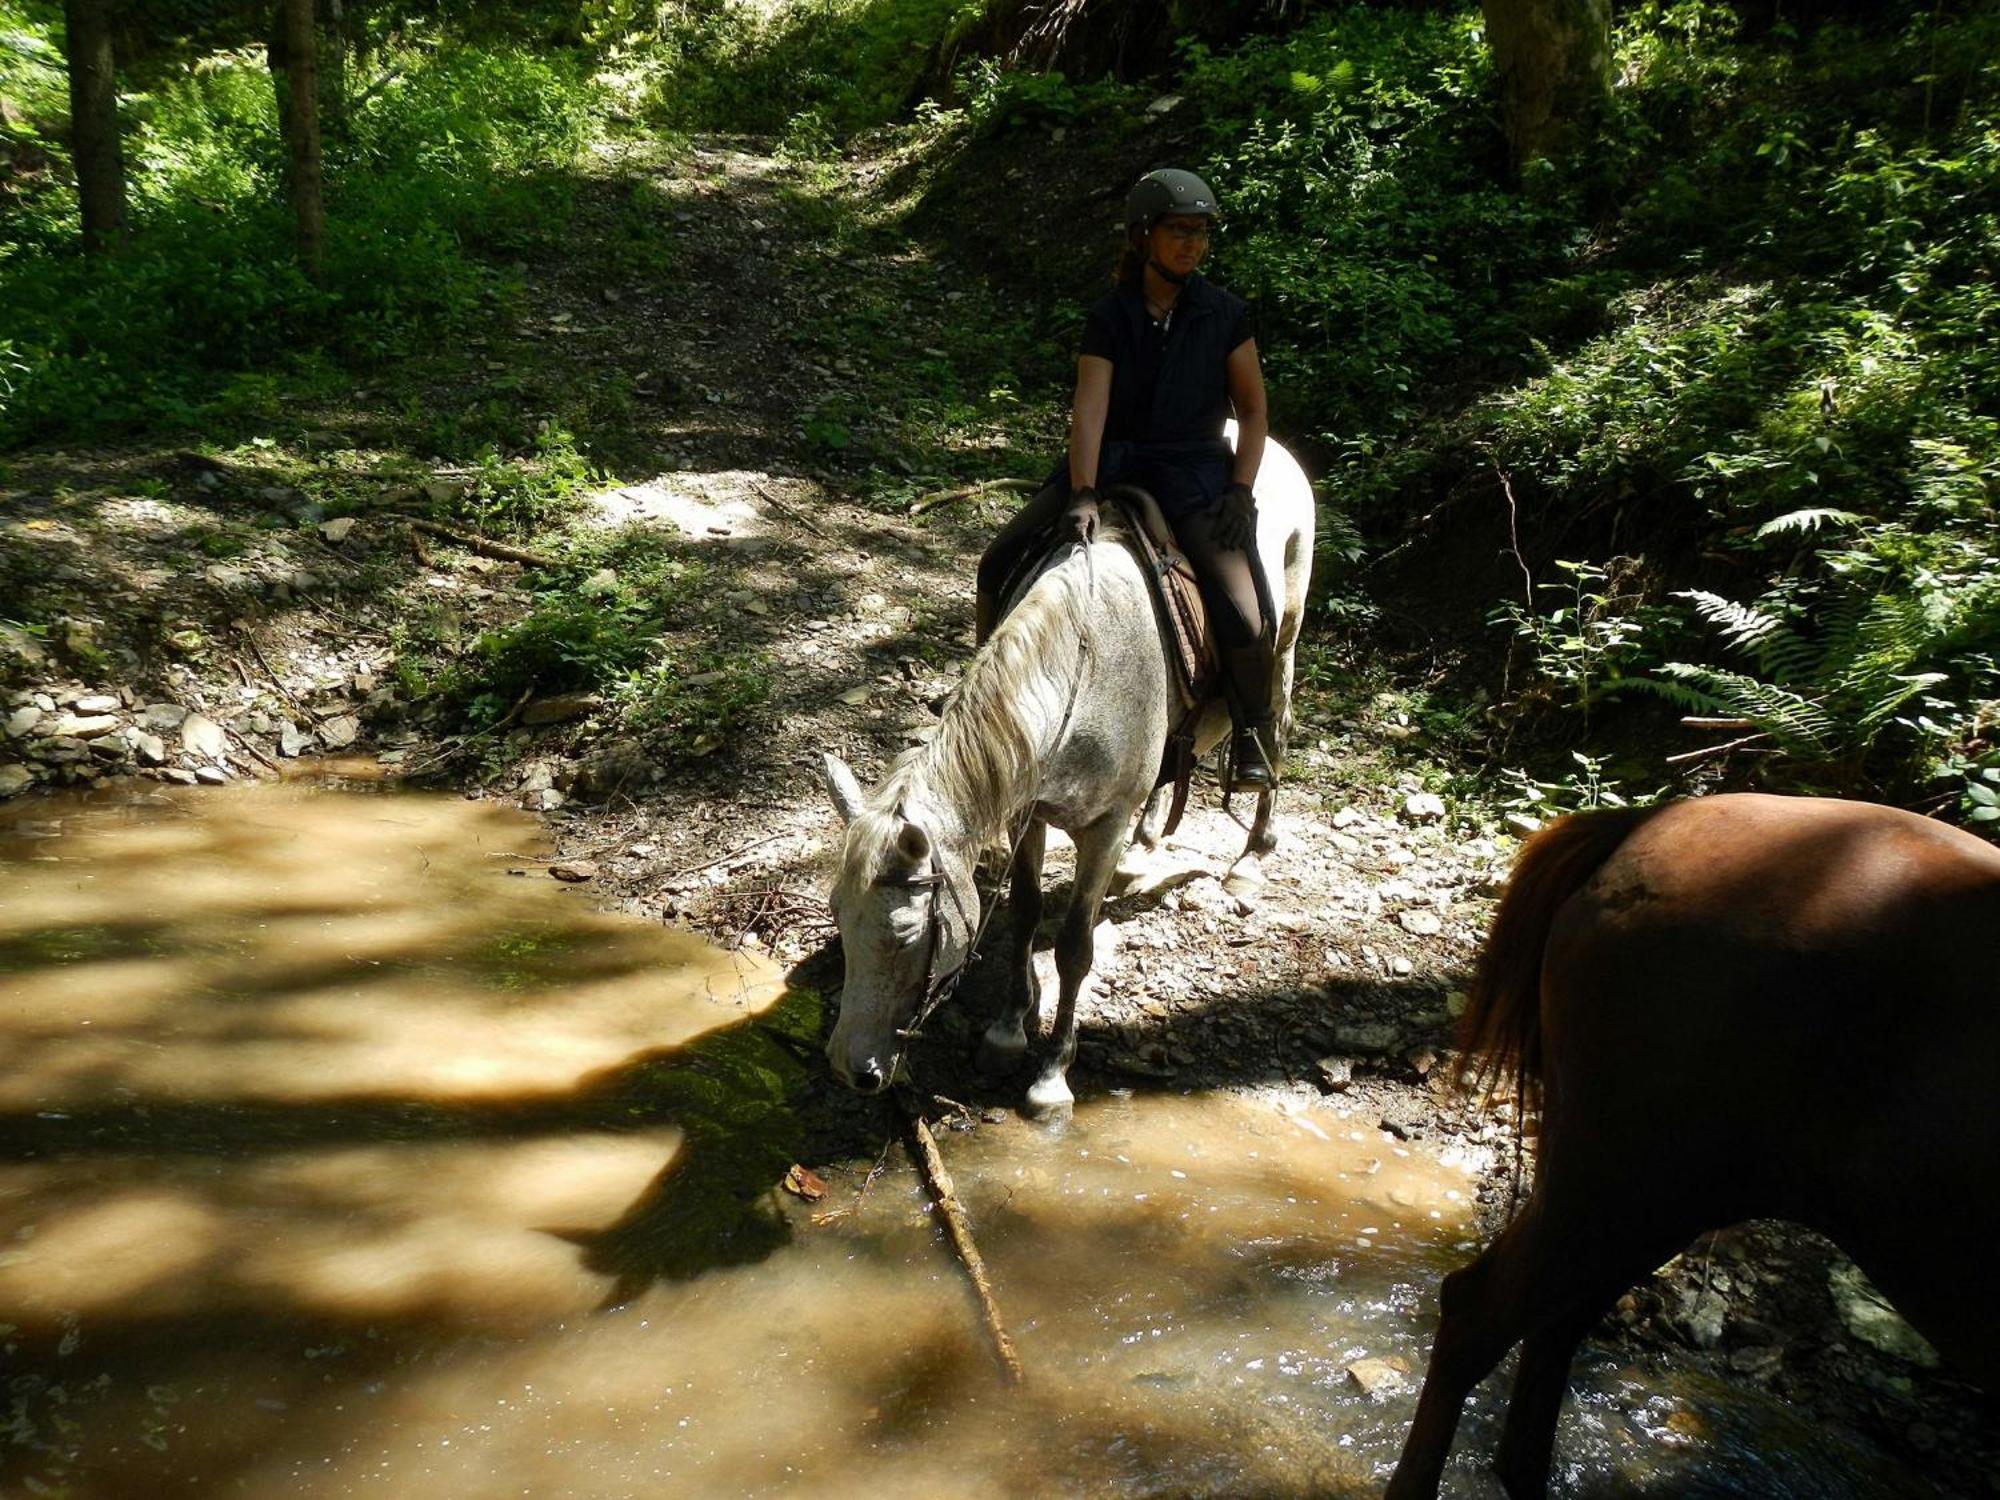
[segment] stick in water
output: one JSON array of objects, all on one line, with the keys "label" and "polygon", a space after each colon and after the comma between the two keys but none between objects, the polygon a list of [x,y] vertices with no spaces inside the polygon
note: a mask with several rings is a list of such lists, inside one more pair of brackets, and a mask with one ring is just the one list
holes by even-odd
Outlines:
[{"label": "stick in water", "polygon": [[947,1232],[978,1296],[983,1320],[1008,1384],[1020,1384],[1024,1373],[1012,1341],[1003,1324],[982,1258],[972,1237],[970,1225],[934,1139],[912,1099],[899,1090],[898,1099],[904,1113],[915,1156],[930,1193],[944,1216]]}]

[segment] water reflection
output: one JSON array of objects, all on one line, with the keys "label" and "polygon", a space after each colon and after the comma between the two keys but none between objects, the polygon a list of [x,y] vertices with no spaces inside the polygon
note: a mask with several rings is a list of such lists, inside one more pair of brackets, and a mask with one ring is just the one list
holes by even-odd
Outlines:
[{"label": "water reflection", "polygon": [[[29,804],[0,842],[0,1331],[11,1411],[0,1437],[0,1491],[81,1497],[423,1495],[1279,1496],[1373,1492],[1400,1442],[1427,1342],[1430,1289],[1468,1244],[1468,1164],[1418,1153],[1332,1106],[1286,1093],[1089,1100],[1061,1134],[1010,1123],[942,1137],[1030,1376],[1018,1392],[998,1386],[960,1279],[916,1184],[894,1169],[856,1204],[857,1167],[813,1208],[774,1192],[787,1164],[813,1158],[796,1110],[821,1024],[817,1001],[759,964],[641,924],[604,918],[549,881],[508,876],[535,834],[527,818],[464,801],[263,789],[116,805]],[[1635,1395],[1629,1374],[1601,1361],[1563,1452],[1577,1494],[1761,1493],[1886,1494],[1841,1455],[1758,1462],[1772,1425],[1704,1417],[1706,1392]],[[1494,1438],[1490,1393],[1468,1420],[1451,1493],[1493,1494],[1477,1460]],[[1376,1401],[1349,1374],[1364,1358],[1411,1371],[1411,1387]]]}]

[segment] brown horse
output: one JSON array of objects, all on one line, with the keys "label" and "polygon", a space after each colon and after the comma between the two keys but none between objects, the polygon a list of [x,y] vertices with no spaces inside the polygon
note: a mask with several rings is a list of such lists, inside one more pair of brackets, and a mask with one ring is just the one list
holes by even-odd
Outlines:
[{"label": "brown horse", "polygon": [[1985,1213],[2000,1190],[2000,1123],[1992,1072],[2000,1053],[2000,851],[1953,827],[1887,807],[1834,800],[1730,794],[1649,809],[1594,812],[1559,821],[1524,847],[1480,962],[1465,1037],[1489,1077],[1539,1091],[1541,1126],[1534,1189],[1518,1215],[1476,1260],[1443,1280],[1440,1323],[1415,1419],[1387,1495],[1434,1496],[1464,1398],[1516,1341],[1524,1341],[1495,1464],[1514,1500],[1545,1493],[1558,1414],[1576,1345],[1620,1293],[1705,1231],[1754,1216],[1793,1219],[1833,1237],[1950,1363],[1991,1390],[2000,1371],[2000,1320]]}]

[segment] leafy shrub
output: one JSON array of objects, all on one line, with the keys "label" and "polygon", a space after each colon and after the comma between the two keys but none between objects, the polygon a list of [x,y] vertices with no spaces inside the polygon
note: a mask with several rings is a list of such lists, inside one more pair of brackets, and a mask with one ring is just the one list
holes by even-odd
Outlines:
[{"label": "leafy shrub", "polygon": [[286,364],[308,347],[343,358],[377,358],[406,352],[507,302],[512,279],[492,261],[549,232],[570,191],[562,173],[592,128],[594,96],[573,70],[522,54],[441,49],[391,56],[382,86],[354,113],[346,138],[328,143],[328,265],[321,285],[306,280],[292,253],[273,96],[268,75],[246,58],[225,59],[165,85],[144,102],[130,148],[133,245],[121,256],[91,264],[75,254],[66,226],[49,217],[25,226],[0,264],[0,349],[10,350],[18,375],[0,390],[0,441],[152,423],[187,424],[235,375]]}]

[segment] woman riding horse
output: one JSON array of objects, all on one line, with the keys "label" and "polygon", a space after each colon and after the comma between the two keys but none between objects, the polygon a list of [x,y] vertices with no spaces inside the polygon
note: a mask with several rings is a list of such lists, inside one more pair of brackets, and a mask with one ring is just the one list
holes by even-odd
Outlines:
[{"label": "woman riding horse", "polygon": [[[1207,184],[1190,172],[1164,168],[1145,174],[1127,196],[1125,215],[1127,240],[1113,289],[1089,309],[1078,367],[1066,461],[994,539],[979,567],[976,630],[982,643],[997,621],[1002,591],[1032,545],[1052,529],[1089,541],[1096,531],[1099,485],[1130,484],[1153,494],[1199,580],[1217,639],[1233,725],[1231,789],[1266,791],[1276,779],[1272,699],[1275,628],[1255,564],[1256,510],[1253,491],[1268,431],[1264,388],[1248,304],[1199,275],[1218,205]],[[1233,453],[1223,431],[1232,409],[1240,427]]]}]

